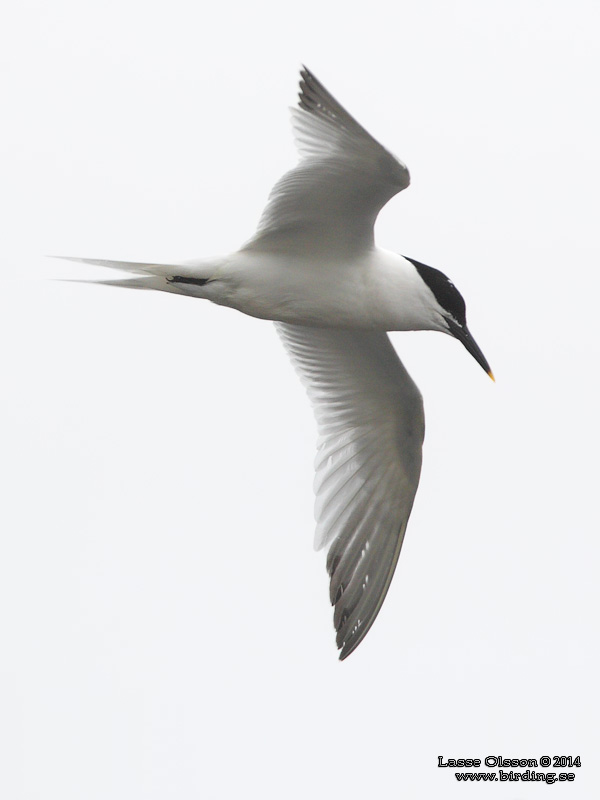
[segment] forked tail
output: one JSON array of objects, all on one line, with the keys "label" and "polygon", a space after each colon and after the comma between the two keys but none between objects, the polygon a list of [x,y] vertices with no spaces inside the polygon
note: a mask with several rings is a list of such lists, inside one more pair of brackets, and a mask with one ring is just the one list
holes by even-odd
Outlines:
[{"label": "forked tail", "polygon": [[149,289],[189,295],[206,296],[200,289],[213,278],[221,265],[223,259],[215,258],[167,264],[132,262],[60,256],[54,256],[54,258],[108,268],[128,273],[129,277],[113,279],[109,278],[95,280],[77,279],[73,282],[89,283],[135,289]]}]

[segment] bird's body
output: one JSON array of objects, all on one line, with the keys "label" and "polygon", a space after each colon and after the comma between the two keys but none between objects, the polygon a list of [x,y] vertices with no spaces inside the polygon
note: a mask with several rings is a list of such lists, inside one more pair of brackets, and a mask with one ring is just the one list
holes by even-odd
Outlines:
[{"label": "bird's body", "polygon": [[207,281],[204,285],[173,281],[172,289],[236,309],[251,316],[269,320],[320,327],[390,331],[430,329],[435,325],[434,316],[427,313],[428,290],[410,261],[394,253],[378,248],[373,248],[353,258],[311,258],[303,254],[282,254],[243,249],[228,256],[190,262],[190,275],[175,275]]},{"label": "bird's body", "polygon": [[133,273],[137,276],[106,282],[112,285],[166,291],[207,299],[252,316],[274,321],[313,404],[320,434],[315,479],[317,529],[314,545],[328,548],[327,563],[340,658],[348,656],[363,639],[381,607],[394,572],[420,476],[424,422],[422,397],[391,345],[386,331],[435,330],[456,336],[490,375],[489,365],[467,329],[464,300],[442,272],[374,245],[373,226],[381,206],[409,184],[409,171],[358,124],[307,69],[302,71],[299,108],[293,110],[293,129],[302,161],[275,185],[254,237],[233,254],[170,265],[76,259]]}]

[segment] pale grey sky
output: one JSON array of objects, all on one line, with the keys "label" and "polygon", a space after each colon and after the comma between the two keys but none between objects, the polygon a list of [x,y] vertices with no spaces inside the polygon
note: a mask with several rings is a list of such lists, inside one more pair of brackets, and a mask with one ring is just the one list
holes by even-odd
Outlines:
[{"label": "pale grey sky", "polygon": [[[592,2],[462,2],[222,2],[72,2],[9,4],[2,27],[0,58],[9,78],[3,91],[2,268],[0,311],[3,490],[0,572],[1,795],[14,800],[261,798],[465,797],[468,791],[436,757],[581,755],[573,784],[499,784],[476,795],[515,800],[552,795],[587,800],[598,792],[598,377],[598,201],[600,124],[597,98],[599,6]],[[42,259],[41,253],[156,260],[207,255],[235,248],[252,233],[271,185],[295,160],[287,108],[295,102],[298,68],[305,62],[354,116],[410,167],[413,185],[384,209],[375,231],[379,244],[438,267],[452,277],[466,298],[470,327],[498,378],[494,386],[459,344],[436,334],[393,334],[394,345],[424,394],[427,429],[421,484],[396,576],[380,616],[360,648],[342,665],[336,657],[323,555],[313,552],[312,469],[316,435],[309,404],[271,325],[192,299],[50,282],[48,276],[96,277],[97,271]]]}]

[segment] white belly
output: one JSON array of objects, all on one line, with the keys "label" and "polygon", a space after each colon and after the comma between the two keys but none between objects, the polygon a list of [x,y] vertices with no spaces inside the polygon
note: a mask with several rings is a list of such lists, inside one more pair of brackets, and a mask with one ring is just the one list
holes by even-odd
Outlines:
[{"label": "white belly", "polygon": [[423,317],[420,280],[412,264],[396,254],[375,250],[354,261],[324,263],[255,252],[250,253],[242,251],[229,257],[207,285],[203,287],[202,294],[214,302],[231,307],[255,317],[291,323],[325,327],[407,330],[420,328]]}]

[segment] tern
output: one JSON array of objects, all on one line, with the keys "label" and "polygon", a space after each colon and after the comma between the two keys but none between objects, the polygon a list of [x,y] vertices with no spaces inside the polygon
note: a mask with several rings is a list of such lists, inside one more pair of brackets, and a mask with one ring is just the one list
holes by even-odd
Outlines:
[{"label": "tern", "polygon": [[395,571],[419,481],[424,433],[424,413],[421,395],[389,340],[387,331],[434,330],[457,338],[493,379],[488,362],[467,328],[465,301],[455,286],[441,271],[415,260],[375,246],[373,225],[382,206],[410,184],[408,167],[377,142],[337,101],[307,68],[301,69],[298,107],[292,109],[292,125],[300,160],[273,188],[254,236],[233,254],[168,264],[124,262],[93,259],[70,259],[133,273],[133,277],[97,282],[130,288],[159,290],[202,298],[274,323],[313,405],[319,433],[315,483],[315,549],[326,549],[337,646],[342,661],[356,649],[371,627],[383,603]]}]

